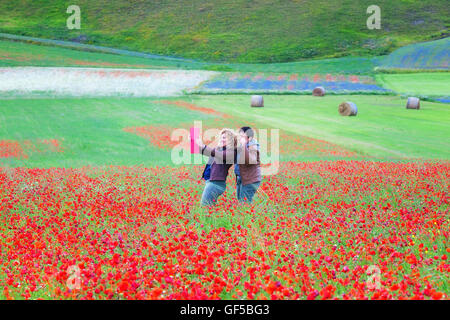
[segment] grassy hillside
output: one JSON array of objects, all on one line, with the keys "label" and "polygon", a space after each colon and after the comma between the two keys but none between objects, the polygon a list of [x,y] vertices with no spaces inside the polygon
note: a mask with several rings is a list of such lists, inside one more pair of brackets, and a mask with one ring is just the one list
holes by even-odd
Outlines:
[{"label": "grassy hillside", "polygon": [[282,62],[302,59],[348,55],[385,54],[400,46],[415,42],[443,38],[448,31],[450,11],[447,0],[402,1],[380,0],[375,3],[381,7],[382,30],[367,30],[367,7],[373,4],[373,0],[293,0],[289,1],[249,0],[219,0],[206,2],[198,0],[139,1],[118,0],[114,1],[102,0],[95,1],[83,0],[77,1],[82,13],[81,30],[70,30],[66,29],[67,8],[74,1],[60,0],[1,0],[0,5],[0,32],[67,40],[74,39],[90,43],[133,50],[207,60],[241,62]]},{"label": "grassy hillside", "polygon": [[183,69],[200,69],[224,71],[253,72],[298,73],[310,74],[314,73],[325,74],[329,73],[350,74],[371,74],[376,64],[376,58],[364,57],[346,57],[331,59],[312,60],[296,62],[259,64],[241,63],[224,63],[190,62],[159,59],[153,59],[105,53],[82,51],[72,49],[5,40],[0,40],[0,67],[25,66],[56,67],[87,67],[120,68]]},{"label": "grassy hillside", "polygon": [[392,70],[397,71],[414,69],[435,70],[449,70],[450,50],[450,36],[448,38],[427,42],[409,45],[396,50],[389,55],[380,60],[380,67],[385,70]]},{"label": "grassy hillside", "polygon": [[31,43],[19,42],[8,40],[0,40],[0,67],[32,66],[47,67],[91,67],[114,68],[140,68],[163,69],[175,69],[179,68],[188,69],[198,69],[202,68],[202,63],[186,62],[182,62],[159,59],[153,59],[114,54],[84,51],[60,47],[56,47]]}]

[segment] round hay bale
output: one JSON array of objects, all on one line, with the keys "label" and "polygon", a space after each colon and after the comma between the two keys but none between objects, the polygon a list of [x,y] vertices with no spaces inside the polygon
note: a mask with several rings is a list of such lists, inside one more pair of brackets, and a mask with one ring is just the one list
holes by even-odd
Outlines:
[{"label": "round hay bale", "polygon": [[420,109],[420,99],[419,99],[415,97],[409,97],[407,101],[406,109]]},{"label": "round hay bale", "polygon": [[253,95],[251,98],[251,107],[264,107],[264,101],[263,96],[257,95]]},{"label": "round hay bale", "polygon": [[357,105],[352,102],[346,101],[348,102],[344,102],[339,105],[339,113],[343,116],[356,116],[357,114]]},{"label": "round hay bale", "polygon": [[314,87],[313,93],[312,91],[313,96],[323,96],[325,95],[325,91],[324,87],[320,86],[315,88]]}]

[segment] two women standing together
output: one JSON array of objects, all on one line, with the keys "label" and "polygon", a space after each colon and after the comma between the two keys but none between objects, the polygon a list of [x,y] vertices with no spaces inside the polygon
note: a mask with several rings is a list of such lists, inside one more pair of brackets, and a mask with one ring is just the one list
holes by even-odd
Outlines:
[{"label": "two women standing together", "polygon": [[201,154],[209,156],[209,159],[201,177],[207,181],[202,195],[201,204],[205,206],[213,205],[221,194],[222,195],[226,189],[226,181],[230,167],[234,165],[234,170],[236,177],[236,193],[238,201],[251,203],[255,194],[261,183],[260,152],[259,145],[254,137],[254,132],[252,128],[248,127],[241,127],[238,137],[229,129],[224,129],[220,132],[220,136],[217,148],[211,148],[205,145],[201,141],[197,142],[200,147]]}]

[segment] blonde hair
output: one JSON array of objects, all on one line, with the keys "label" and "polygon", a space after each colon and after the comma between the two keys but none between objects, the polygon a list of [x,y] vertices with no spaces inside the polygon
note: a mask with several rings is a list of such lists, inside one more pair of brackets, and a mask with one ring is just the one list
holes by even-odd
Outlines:
[{"label": "blonde hair", "polygon": [[237,136],[232,129],[225,128],[221,130],[219,134],[219,138],[218,141],[220,141],[220,139],[223,134],[226,134],[227,139],[227,143],[226,147],[229,148],[236,148],[237,146]]}]

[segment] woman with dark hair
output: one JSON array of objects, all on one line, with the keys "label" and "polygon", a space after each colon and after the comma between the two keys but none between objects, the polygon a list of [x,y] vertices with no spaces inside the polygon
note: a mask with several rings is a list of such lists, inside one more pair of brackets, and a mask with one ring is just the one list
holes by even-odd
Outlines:
[{"label": "woman with dark hair", "polygon": [[261,178],[260,157],[260,147],[254,136],[254,132],[252,128],[248,127],[242,127],[239,132],[239,145],[237,149],[237,160],[235,165],[236,183],[236,191],[237,197],[240,202],[246,202],[251,203],[255,194],[261,183],[262,177]]}]

